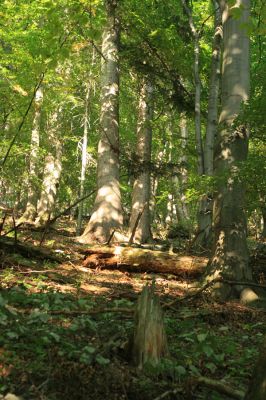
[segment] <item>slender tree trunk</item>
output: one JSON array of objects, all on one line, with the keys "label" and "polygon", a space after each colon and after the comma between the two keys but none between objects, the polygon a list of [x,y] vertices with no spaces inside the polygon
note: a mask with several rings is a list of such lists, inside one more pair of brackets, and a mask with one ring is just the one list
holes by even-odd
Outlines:
[{"label": "slender tree trunk", "polygon": [[214,35],[212,49],[212,53],[211,66],[209,88],[208,109],[207,122],[206,135],[204,149],[204,166],[205,168],[204,173],[209,176],[213,175],[214,142],[217,135],[218,110],[219,92],[220,88],[221,66],[221,49],[223,32],[222,27],[222,20],[221,11],[219,5],[216,0],[213,0],[214,9],[215,9],[214,31]]},{"label": "slender tree trunk", "polygon": [[183,7],[188,17],[189,27],[194,39],[194,72],[195,94],[195,127],[196,145],[198,165],[198,172],[201,176],[204,172],[204,158],[202,138],[201,131],[201,84],[199,64],[200,58],[200,32],[196,28],[193,20],[192,13],[190,8],[187,4],[186,0],[182,0]]},{"label": "slender tree trunk", "polygon": [[[213,219],[215,240],[214,253],[208,271],[208,279],[220,276],[231,280],[246,281],[252,279],[252,274],[248,262],[248,252],[246,240],[246,221],[244,209],[245,205],[244,198],[244,187],[238,176],[239,170],[239,162],[246,161],[248,148],[248,129],[242,125],[235,126],[236,117],[240,114],[241,104],[248,100],[249,90],[249,38],[245,26],[249,19],[250,7],[250,0],[238,0],[241,13],[240,17],[236,19],[230,13],[230,2],[222,0],[223,10],[224,45],[222,73],[222,107],[220,115],[217,148],[215,154],[216,175],[224,181],[219,184],[215,193]],[[223,299],[239,295],[244,287],[235,287],[235,293],[227,284],[214,285],[214,291],[217,296]]]},{"label": "slender tree trunk", "polygon": [[[204,174],[211,177],[213,174],[213,160],[214,142],[217,135],[218,105],[220,81],[221,70],[220,72],[221,56],[222,28],[221,10],[216,0],[214,0],[215,17],[214,26],[214,35],[212,53],[211,67],[209,88],[208,109],[207,124],[204,151]],[[198,219],[198,230],[196,239],[194,243],[194,248],[198,250],[210,250],[211,248],[213,238],[212,225],[212,213],[213,203],[212,194],[206,194],[201,199],[199,204]]]},{"label": "slender tree trunk", "polygon": [[[88,139],[89,117],[89,112],[88,114],[89,108],[90,86],[90,81],[87,86],[87,89],[85,99],[85,104],[84,125],[83,135],[82,146],[82,155],[81,166],[80,187],[80,197],[81,199],[84,195],[84,188],[86,171],[87,163],[87,147]],[[82,219],[83,211],[83,202],[80,202],[79,206],[78,207],[78,212],[77,227],[76,231],[77,235],[81,234]]]},{"label": "slender tree trunk", "polygon": [[33,124],[31,138],[30,163],[29,168],[28,191],[28,196],[27,201],[26,208],[20,220],[21,221],[34,222],[36,214],[37,201],[38,197],[37,184],[37,178],[39,159],[39,153],[40,131],[41,109],[43,101],[43,90],[41,86],[40,86],[35,95]]},{"label": "slender tree trunk", "polygon": [[137,154],[139,158],[140,166],[140,172],[134,181],[132,197],[132,211],[129,225],[131,233],[135,225],[136,219],[139,213],[144,209],[136,230],[135,237],[136,240],[142,243],[148,242],[151,238],[150,206],[149,207],[151,186],[150,171],[151,156],[152,136],[152,129],[151,125],[152,117],[152,87],[146,78],[144,78],[140,94],[139,113],[137,131]]},{"label": "slender tree trunk", "polygon": [[48,221],[52,215],[55,205],[56,195],[62,168],[62,144],[59,137],[59,125],[58,121],[60,110],[56,110],[52,115],[49,122],[48,131],[48,138],[49,142],[48,145],[49,149],[44,161],[44,169],[42,187],[40,198],[37,205],[37,216],[35,224],[38,225],[42,225]]},{"label": "slender tree trunk", "polygon": [[266,208],[265,206],[261,206],[261,210],[262,218],[263,225],[262,229],[261,236],[262,239],[266,239]]},{"label": "slender tree trunk", "polygon": [[179,173],[174,177],[175,183],[175,190],[176,204],[177,216],[179,221],[181,225],[188,226],[190,218],[189,216],[189,212],[186,201],[187,201],[186,192],[185,194],[188,178],[188,168],[187,170],[188,165],[187,154],[188,136],[189,134],[187,124],[187,119],[185,114],[180,114],[180,123],[181,145],[181,150],[182,154],[179,158],[180,168]]},{"label": "slender tree trunk", "polygon": [[102,68],[101,116],[100,117],[101,135],[98,147],[97,180],[98,187],[93,212],[91,218],[83,234],[79,239],[81,242],[86,243],[93,241],[106,242],[110,236],[113,229],[117,230],[121,228],[123,221],[119,180],[119,97],[119,80],[118,57],[119,29],[118,18],[116,14],[117,0],[106,0],[107,21],[103,35],[102,50],[103,59]]}]

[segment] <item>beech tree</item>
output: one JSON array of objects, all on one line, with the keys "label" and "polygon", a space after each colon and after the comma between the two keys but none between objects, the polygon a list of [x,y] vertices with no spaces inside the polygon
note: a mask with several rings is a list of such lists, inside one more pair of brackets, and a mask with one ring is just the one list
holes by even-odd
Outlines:
[{"label": "beech tree", "polygon": [[[136,231],[134,236],[136,240],[142,243],[148,242],[151,238],[150,202],[151,183],[150,174],[152,135],[152,106],[153,94],[152,85],[146,76],[142,81],[139,103],[139,112],[137,128],[137,139],[136,156],[139,162],[139,165],[137,171],[138,176],[136,177],[133,185],[132,200],[132,208],[130,222],[130,230],[131,234],[137,223]],[[138,222],[136,221],[140,212],[141,216]]]},{"label": "beech tree", "polygon": [[107,19],[102,41],[102,84],[100,125],[101,135],[98,147],[97,182],[97,192],[94,207],[90,221],[80,239],[83,242],[88,242],[94,240],[101,242],[107,241],[113,229],[121,229],[123,221],[119,180],[119,122],[118,118],[119,106],[119,77],[118,54],[119,32],[119,24],[116,0],[105,0]]},{"label": "beech tree", "polygon": [[[222,34],[222,27],[221,12],[219,3],[214,0],[213,5],[215,18],[214,19],[214,33],[212,47],[211,67],[210,74],[209,85],[208,106],[207,115],[206,134],[204,144],[203,157],[204,163],[204,175],[209,176],[213,176],[214,160],[214,145],[217,134],[219,92],[220,86],[220,73]],[[198,231],[196,239],[194,243],[194,248],[202,250],[210,249],[212,242],[212,210],[213,204],[212,197],[212,193],[207,193],[200,199],[198,214]]]},{"label": "beech tree", "polygon": [[[248,262],[248,252],[246,238],[247,232],[245,212],[244,187],[240,174],[240,168],[239,163],[245,161],[247,157],[249,132],[247,126],[238,123],[238,117],[244,103],[248,100],[250,83],[249,37],[247,30],[247,25],[250,13],[250,0],[241,0],[237,4],[240,11],[238,19],[233,13],[234,9],[229,1],[221,1],[224,36],[223,43],[222,88],[222,105],[219,120],[219,128],[215,154],[215,161],[216,175],[220,180],[214,199],[213,223],[214,227],[215,243],[214,252],[208,272],[207,279],[219,277],[239,281],[247,281],[252,279],[251,269]],[[219,283],[215,287],[218,296],[225,298],[241,293],[243,286],[234,287],[237,293],[233,293],[233,288],[225,283]]]},{"label": "beech tree", "polygon": [[34,222],[36,215],[37,210],[38,190],[38,186],[36,183],[38,171],[39,161],[39,153],[40,133],[41,111],[43,100],[43,88],[41,87],[35,92],[34,109],[34,114],[32,130],[31,137],[31,147],[29,159],[29,176],[27,185],[28,193],[26,208],[20,221],[24,220],[28,222]]}]

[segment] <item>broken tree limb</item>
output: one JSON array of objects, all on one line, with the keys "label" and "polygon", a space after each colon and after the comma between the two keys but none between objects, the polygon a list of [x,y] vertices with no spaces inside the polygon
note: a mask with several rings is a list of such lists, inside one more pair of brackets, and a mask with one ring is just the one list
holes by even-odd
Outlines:
[{"label": "broken tree limb", "polygon": [[128,242],[128,246],[131,246],[134,240],[135,234],[140,220],[144,212],[145,208],[147,204],[148,203],[145,203],[143,208],[138,214],[133,228],[132,231],[130,238]]},{"label": "broken tree limb", "polygon": [[85,253],[87,256],[83,263],[85,267],[95,268],[99,267],[109,269],[117,269],[135,272],[144,272],[167,273],[175,275],[195,276],[201,274],[207,265],[208,259],[204,257],[199,257],[171,254],[167,252],[149,250],[149,249],[138,248],[117,246],[116,247],[98,246],[94,246],[86,249]]},{"label": "broken tree limb", "polygon": [[234,389],[230,386],[220,380],[219,381],[215,380],[202,376],[197,376],[199,377],[194,377],[190,379],[191,384],[202,385],[203,385],[216,391],[231,398],[238,400],[244,400],[244,393],[243,391]]},{"label": "broken tree limb", "polygon": [[38,248],[34,246],[27,244],[27,245],[17,240],[16,243],[13,239],[1,236],[0,241],[0,248],[9,253],[19,253],[25,257],[29,258],[30,257],[31,257],[44,260],[44,259],[53,261],[58,262],[62,262],[62,259],[52,253],[50,250],[38,247]]},{"label": "broken tree limb", "polygon": [[78,199],[73,203],[61,212],[59,213],[54,217],[49,220],[51,221],[47,221],[45,225],[42,227],[46,229],[52,224],[59,218],[62,216],[66,215],[70,210],[82,201],[88,198],[96,192],[96,189],[94,190],[82,197]]}]

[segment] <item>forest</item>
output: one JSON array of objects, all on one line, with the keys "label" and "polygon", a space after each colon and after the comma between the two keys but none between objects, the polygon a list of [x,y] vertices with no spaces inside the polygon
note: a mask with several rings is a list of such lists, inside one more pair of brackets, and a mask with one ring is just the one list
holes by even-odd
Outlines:
[{"label": "forest", "polygon": [[0,400],[119,400],[231,400],[266,400],[266,22],[266,0],[1,0],[0,19]]}]

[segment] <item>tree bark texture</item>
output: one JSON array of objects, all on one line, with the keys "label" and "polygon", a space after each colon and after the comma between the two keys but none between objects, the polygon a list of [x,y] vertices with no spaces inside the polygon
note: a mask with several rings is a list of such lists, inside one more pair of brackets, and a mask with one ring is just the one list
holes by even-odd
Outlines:
[{"label": "tree bark texture", "polygon": [[[206,135],[204,146],[204,174],[208,176],[212,176],[214,162],[213,158],[214,150],[214,142],[217,135],[218,105],[220,82],[220,77],[221,73],[220,69],[221,59],[222,29],[222,21],[220,8],[216,0],[213,1],[215,11],[214,32],[211,66],[209,87],[208,110],[207,120]],[[213,202],[211,194],[205,194],[200,200],[198,214],[198,229],[197,236],[193,245],[194,249],[202,251],[211,249],[213,237],[212,226],[212,214]]]},{"label": "tree bark texture", "polygon": [[49,141],[48,146],[48,154],[45,156],[43,178],[41,195],[37,205],[37,217],[35,223],[37,225],[42,225],[48,221],[51,217],[54,210],[57,190],[59,183],[62,167],[62,143],[59,136],[59,115],[61,110],[59,109],[54,112],[51,117],[48,124],[48,129],[47,136]]},{"label": "tree bark texture", "polygon": [[106,0],[107,19],[102,41],[102,77],[100,126],[101,132],[98,147],[97,176],[97,192],[94,207],[90,221],[81,237],[79,238],[80,242],[86,243],[94,241],[101,242],[106,242],[111,234],[112,230],[119,230],[122,226],[123,221],[119,180],[119,77],[118,54],[119,32],[119,22],[116,12],[117,2],[114,0]]},{"label": "tree bark texture", "polygon": [[32,129],[31,137],[30,160],[29,168],[28,189],[28,196],[27,201],[26,208],[20,220],[26,221],[31,223],[35,220],[37,209],[36,211],[38,195],[37,184],[38,177],[37,177],[39,161],[39,153],[40,133],[41,111],[43,100],[43,90],[41,85],[35,93],[34,108],[34,113]]},{"label": "tree bark texture", "polygon": [[152,85],[148,82],[147,78],[143,78],[139,104],[139,113],[137,131],[137,154],[139,161],[138,175],[135,179],[133,187],[132,198],[132,208],[130,222],[129,224],[131,233],[135,225],[136,219],[139,213],[144,209],[138,224],[135,234],[135,240],[141,243],[148,242],[151,238],[151,234],[150,207],[149,207],[151,188],[150,170],[152,139],[152,128],[151,124],[152,120]]},{"label": "tree bark texture", "polygon": [[135,323],[133,341],[131,352],[134,365],[141,369],[147,365],[157,366],[162,358],[168,355],[168,349],[166,336],[164,327],[163,312],[161,307],[159,298],[155,293],[155,285],[154,283],[150,286],[146,286],[144,287],[138,300],[135,316]]},{"label": "tree bark texture", "polygon": [[[90,82],[89,80],[87,87],[85,98],[85,102],[84,125],[83,135],[82,146],[81,166],[80,185],[80,197],[82,198],[84,195],[84,187],[86,174],[87,160],[87,153],[88,135],[89,119],[89,115],[88,110],[89,112],[90,90]],[[83,209],[83,202],[80,202],[79,206],[78,207],[77,230],[77,235],[81,234],[82,219]]]},{"label": "tree bark texture", "polygon": [[187,150],[189,133],[187,125],[187,119],[185,114],[180,114],[180,124],[181,146],[181,151],[182,153],[179,158],[180,165],[180,169],[179,174],[174,177],[175,181],[175,186],[176,194],[175,192],[176,202],[176,210],[178,219],[181,225],[188,226],[190,217],[189,216],[189,210],[187,204],[186,192],[185,194],[188,178],[188,165]]},{"label": "tree bark texture", "polygon": [[[211,278],[221,276],[227,279],[242,281],[251,280],[252,276],[248,261],[248,252],[246,240],[246,221],[244,209],[245,205],[243,184],[239,178],[239,163],[246,160],[248,148],[248,129],[244,126],[235,125],[236,119],[240,112],[241,105],[248,99],[249,93],[249,38],[245,26],[248,21],[250,9],[250,0],[240,0],[236,3],[241,9],[241,18],[235,18],[231,13],[229,0],[223,2],[223,18],[224,41],[222,73],[222,106],[219,121],[219,129],[215,159],[216,175],[221,179],[215,194],[214,202],[213,221],[215,240],[214,252],[208,273]],[[231,288],[221,285],[216,288],[216,294],[223,299],[240,294],[242,287],[236,287],[236,293],[232,293]]]},{"label": "tree bark texture", "polygon": [[266,340],[264,337],[264,342],[260,350],[258,359],[254,369],[250,384],[244,400],[265,400],[266,398]]},{"label": "tree bark texture", "polygon": [[157,251],[140,248],[126,247],[119,246],[115,247],[102,246],[100,247],[94,246],[86,250],[87,257],[84,262],[84,265],[93,268],[119,269],[124,270],[142,272],[168,273],[179,276],[199,276],[203,272],[207,265],[208,259],[204,257],[197,257],[173,254],[161,251]]}]

